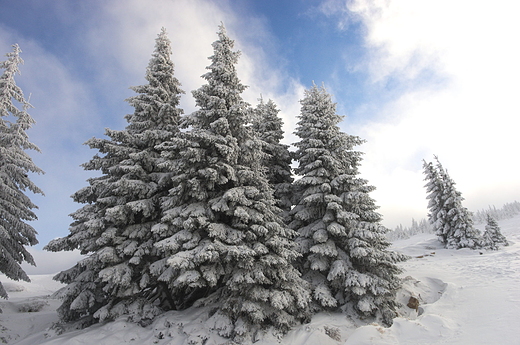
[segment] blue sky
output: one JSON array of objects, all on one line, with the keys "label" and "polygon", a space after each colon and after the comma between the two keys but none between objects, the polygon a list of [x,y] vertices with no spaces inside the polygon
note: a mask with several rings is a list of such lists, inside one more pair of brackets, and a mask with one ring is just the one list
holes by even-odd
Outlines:
[{"label": "blue sky", "polygon": [[201,86],[218,25],[222,21],[242,54],[237,71],[244,84],[249,85],[243,97],[254,106],[260,94],[277,102],[285,123],[286,143],[295,143],[294,129],[304,88],[323,83],[334,96],[339,114],[346,116],[340,127],[347,133],[357,135],[368,141],[358,149],[365,152],[361,175],[378,189],[372,194],[380,208],[386,226],[409,225],[412,217],[419,219],[427,214],[421,159],[432,160],[437,153],[466,199],[465,204],[471,211],[520,199],[520,182],[518,175],[518,139],[520,56],[517,46],[520,25],[515,17],[520,7],[512,1],[498,0],[491,4],[483,1],[351,0],[288,0],[284,1],[222,0],[134,0],[76,1],[2,0],[0,15],[0,54],[9,53],[11,44],[19,43],[25,63],[16,79],[35,107],[30,113],[38,123],[29,131],[30,139],[41,148],[42,154],[32,153],[33,159],[47,174],[32,178],[45,192],[46,197],[34,196],[39,220],[33,223],[41,244],[35,248],[40,271],[46,270],[48,257],[37,251],[52,238],[66,236],[71,218],[67,215],[81,207],[70,199],[70,195],[87,184],[86,179],[94,175],[79,167],[96,153],[81,144],[93,136],[103,137],[104,128],[121,129],[125,126],[124,115],[133,111],[124,100],[134,94],[128,87],[144,83],[145,70],[160,28],[165,26],[171,40],[177,76],[186,92],[181,104],[187,114],[195,109],[191,91]]}]

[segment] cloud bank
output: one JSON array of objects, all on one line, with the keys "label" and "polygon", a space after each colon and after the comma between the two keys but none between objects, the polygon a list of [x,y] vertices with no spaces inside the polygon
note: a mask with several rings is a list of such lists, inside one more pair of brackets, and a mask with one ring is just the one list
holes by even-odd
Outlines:
[{"label": "cloud bank", "polygon": [[108,55],[108,65],[98,60],[100,82],[107,90],[124,84],[125,88],[138,82],[144,82],[145,69],[153,50],[154,40],[162,27],[166,28],[172,42],[173,60],[176,66],[175,73],[186,93],[182,98],[181,105],[187,114],[195,110],[195,103],[191,91],[199,88],[206,81],[201,78],[210,62],[207,58],[213,54],[212,43],[218,38],[216,33],[221,22],[225,25],[230,37],[235,40],[235,49],[240,50],[242,54],[237,69],[242,82],[250,87],[244,92],[244,98],[254,106],[258,103],[258,98],[262,95],[264,99],[272,98],[282,110],[288,136],[287,141],[293,142],[292,133],[296,116],[299,112],[299,100],[303,94],[304,87],[281,69],[269,63],[267,48],[275,49],[271,43],[275,38],[270,35],[265,23],[261,18],[240,15],[228,1],[215,2],[202,0],[181,0],[177,1],[159,0],[155,1],[153,6],[140,0],[133,0],[125,2],[111,1],[102,7],[96,19],[97,24],[86,35],[93,59]]},{"label": "cloud bank", "polygon": [[391,90],[384,101],[373,99],[378,105],[377,109],[370,108],[371,120],[352,129],[369,142],[361,148],[366,153],[363,170],[370,182],[378,188],[374,194],[388,225],[393,226],[401,222],[404,214],[416,217],[425,217],[426,205],[421,159],[433,160],[433,154],[437,155],[457,183],[466,200],[465,206],[474,210],[515,200],[520,190],[520,182],[516,173],[520,165],[515,157],[520,146],[516,137],[520,107],[516,99],[519,92],[520,66],[520,51],[516,46],[520,23],[515,17],[520,7],[517,3],[503,0],[493,3],[462,1],[453,2],[444,0],[432,2],[408,0],[355,0],[345,2],[330,1],[328,7],[329,14],[332,8],[343,17],[340,23],[360,21],[364,28],[364,43],[367,50],[366,59],[361,67],[368,72],[370,86],[375,90]]}]

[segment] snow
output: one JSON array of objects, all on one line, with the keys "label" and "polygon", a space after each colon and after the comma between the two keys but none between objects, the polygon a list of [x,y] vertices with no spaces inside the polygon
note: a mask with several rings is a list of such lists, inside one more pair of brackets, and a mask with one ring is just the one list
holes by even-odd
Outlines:
[{"label": "snow", "polygon": [[[445,249],[433,234],[421,234],[393,243],[392,249],[411,256],[410,260],[400,264],[404,268],[403,285],[397,296],[403,305],[399,310],[400,316],[395,319],[392,327],[385,328],[371,320],[363,320],[340,313],[333,314],[321,313],[314,316],[310,323],[298,326],[282,338],[268,331],[256,344],[262,345],[281,344],[309,345],[366,344],[496,344],[518,344],[520,337],[520,325],[517,317],[520,306],[520,216],[498,222],[502,232],[511,244],[498,250]],[[48,329],[57,319],[56,309],[60,303],[50,296],[62,285],[52,280],[52,275],[31,275],[32,283],[10,281],[1,275],[0,279],[10,295],[10,300],[0,300],[0,342],[23,345],[43,344],[50,345],[81,344],[111,345],[116,344],[170,344],[174,345],[191,344],[224,344],[226,340],[218,335],[217,330],[207,330],[210,323],[219,323],[214,319],[206,321],[210,307],[192,308],[182,312],[168,312],[156,318],[152,324],[144,327],[120,318],[113,322],[99,324],[83,330],[75,330],[59,335]],[[420,304],[416,311],[406,306],[411,295],[416,297]]]},{"label": "snow", "polygon": [[[49,297],[63,285],[52,280],[52,275],[36,275],[30,276],[32,283],[20,281],[11,281],[1,274],[0,278],[9,296],[9,300],[0,300],[0,309],[4,312],[0,314],[0,343],[14,344],[23,339],[30,337],[35,340],[32,344],[38,344],[40,339],[43,340],[43,335],[48,327],[58,320],[56,309],[60,305],[60,301]],[[27,310],[39,310],[32,312],[27,312]]]}]

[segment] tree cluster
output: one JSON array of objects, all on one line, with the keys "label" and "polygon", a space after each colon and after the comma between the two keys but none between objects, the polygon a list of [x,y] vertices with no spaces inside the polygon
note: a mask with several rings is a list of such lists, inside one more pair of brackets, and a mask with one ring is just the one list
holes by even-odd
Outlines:
[{"label": "tree cluster", "polygon": [[473,249],[484,248],[497,249],[499,245],[507,245],[507,242],[501,233],[495,219],[490,215],[486,216],[488,224],[484,236],[481,236],[480,231],[474,228],[472,214],[462,204],[463,198],[461,193],[455,187],[455,183],[446,170],[435,156],[437,162],[436,166],[431,162],[424,161],[423,167],[427,183],[425,186],[428,194],[427,198],[429,211],[428,216],[429,221],[433,228],[436,235],[446,248],[451,248],[455,249],[468,248]]},{"label": "tree cluster", "polygon": [[[353,308],[362,316],[381,317],[384,323],[391,324],[396,309],[395,294],[400,285],[397,263],[406,258],[389,250],[381,217],[369,193],[375,189],[359,176],[360,153],[353,149],[362,139],[340,132],[338,125],[342,118],[335,113],[335,106],[325,89],[314,86],[305,92],[296,133],[301,138],[293,157],[287,145],[281,144],[283,133],[279,111],[272,100],[260,102],[255,109],[240,96],[246,88],[239,80],[235,67],[239,57],[224,27],[220,27],[203,85],[193,92],[198,110],[185,116],[179,106],[182,85],[174,76],[170,42],[164,29],[159,35],[146,74],[147,84],[133,88],[137,95],[127,100],[136,110],[125,118],[129,124],[121,131],[106,129],[107,139],[91,138],[86,144],[100,152],[84,165],[84,169],[101,171],[101,176],[89,179],[89,185],[72,195],[75,201],[84,205],[71,215],[74,220],[67,236],[51,241],[45,248],[50,251],[79,250],[87,256],[71,268],[58,274],[55,279],[67,285],[58,294],[63,300],[59,313],[61,320],[83,326],[125,315],[145,325],[158,314],[171,309],[182,310],[195,304],[210,306],[212,311],[205,322],[208,328],[237,342],[247,341],[256,333],[269,327],[285,332],[317,311]],[[295,171],[300,178],[293,182],[292,158],[299,164]]]}]

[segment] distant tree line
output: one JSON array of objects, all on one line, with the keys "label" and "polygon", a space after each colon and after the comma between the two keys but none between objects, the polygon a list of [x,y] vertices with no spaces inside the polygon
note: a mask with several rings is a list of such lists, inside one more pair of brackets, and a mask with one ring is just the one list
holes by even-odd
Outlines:
[{"label": "distant tree line", "polygon": [[[504,204],[502,207],[498,208],[495,206],[490,206],[486,209],[479,210],[471,214],[474,224],[487,224],[489,216],[496,220],[496,221],[513,218],[520,213],[520,202],[515,201],[513,202]],[[423,218],[418,221],[412,218],[410,226],[404,226],[400,224],[386,234],[387,239],[391,242],[402,239],[406,239],[418,234],[426,233],[434,233],[434,229],[429,221],[425,218]]]},{"label": "distant tree line", "polygon": [[473,213],[473,219],[476,224],[480,224],[488,222],[487,221],[489,215],[496,220],[510,219],[519,214],[520,214],[520,202],[515,201],[513,202],[504,204],[502,207],[497,209],[495,206],[490,206],[486,209],[479,210]]},{"label": "distant tree line", "polygon": [[409,227],[405,227],[400,223],[393,231],[389,231],[386,235],[387,239],[392,242],[398,240],[402,239],[406,239],[418,234],[427,233],[434,233],[433,227],[427,219],[423,218],[418,222],[412,218],[411,224]]}]

